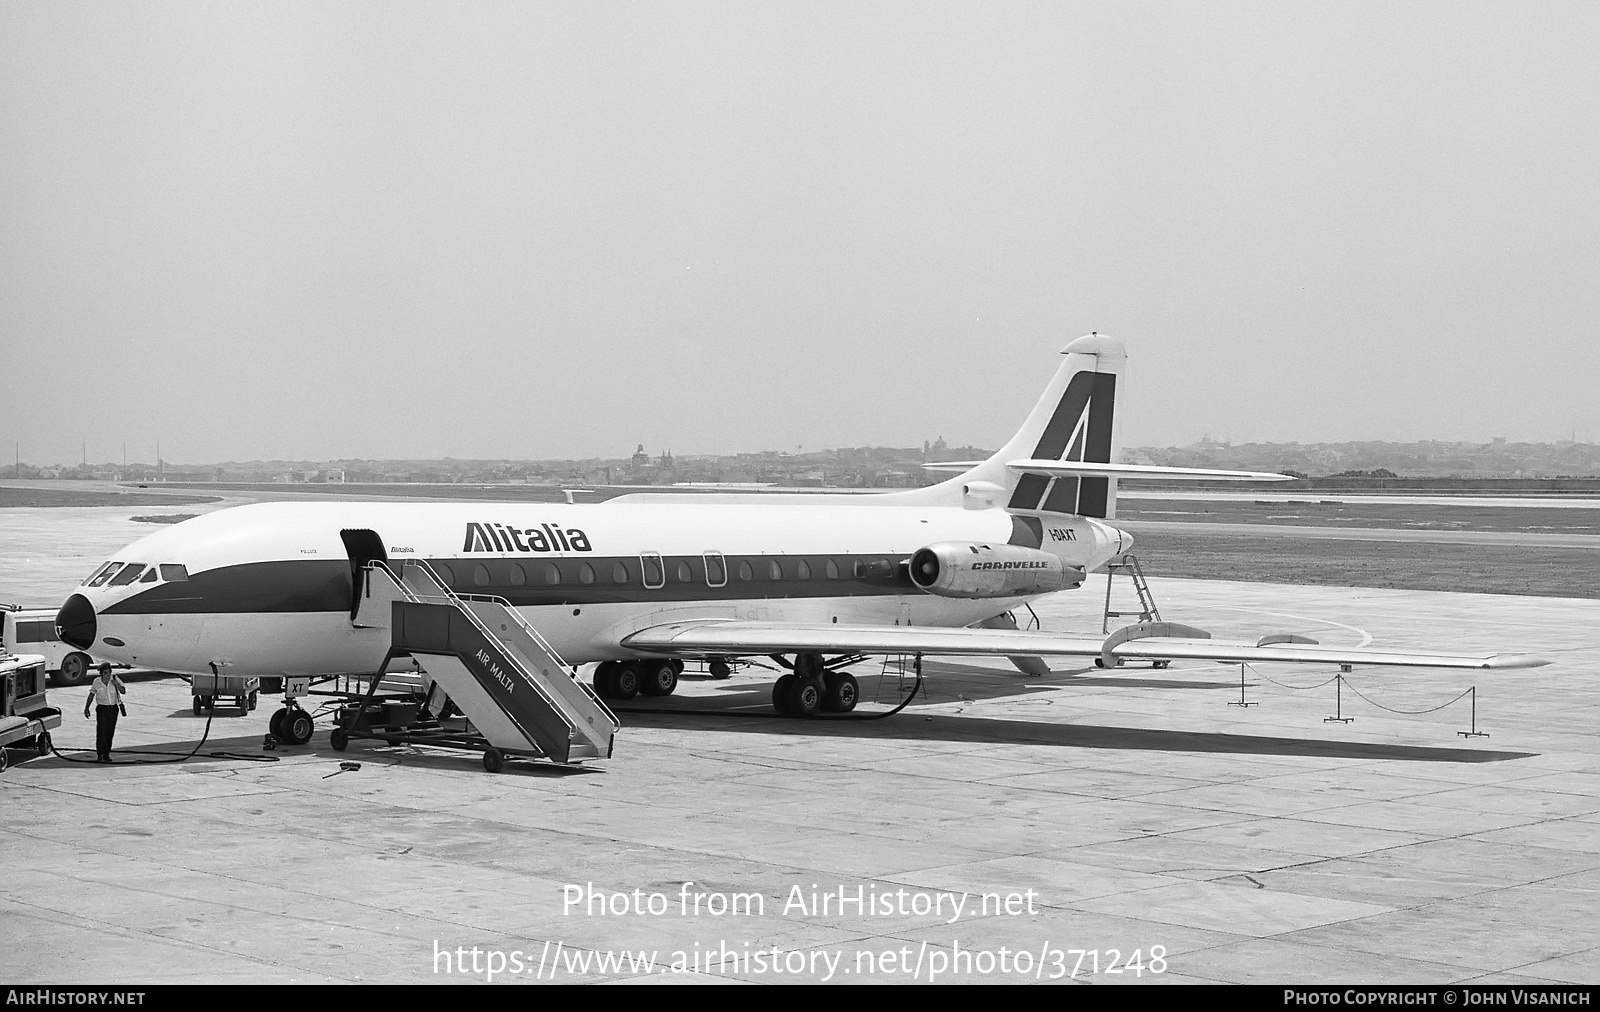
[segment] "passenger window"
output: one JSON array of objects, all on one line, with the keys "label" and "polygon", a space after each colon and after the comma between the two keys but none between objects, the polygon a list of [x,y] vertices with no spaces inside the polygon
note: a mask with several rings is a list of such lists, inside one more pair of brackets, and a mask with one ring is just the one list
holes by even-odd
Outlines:
[{"label": "passenger window", "polygon": [[811,577],[811,570],[807,560],[801,559],[797,564],[797,575],[799,580],[809,580]]},{"label": "passenger window", "polygon": [[179,564],[163,564],[159,567],[162,579],[169,582],[186,582],[188,578],[186,566]]},{"label": "passenger window", "polygon": [[[561,584],[561,574],[559,568],[553,563],[545,563],[545,581],[547,585],[555,586]],[[584,582],[592,582],[592,569],[589,580]]]},{"label": "passenger window", "polygon": [[436,566],[436,572],[442,583],[448,588],[454,587],[456,578],[453,569],[447,564],[441,563]]},{"label": "passenger window", "polygon": [[688,562],[684,561],[679,561],[676,567],[676,579],[680,582],[686,583],[692,581],[693,577],[692,569]]},{"label": "passenger window", "polygon": [[110,586],[124,586],[130,584],[136,580],[145,568],[143,564],[130,564],[122,569],[115,578],[111,581]]},{"label": "passenger window", "polygon": [[840,576],[840,571],[836,562],[832,559],[827,559],[825,569],[827,578],[831,580],[837,580]]},{"label": "passenger window", "polygon": [[512,586],[526,586],[527,578],[526,572],[520,564],[514,564],[510,567],[509,574],[509,581]]},{"label": "passenger window", "polygon": [[866,578],[866,564],[860,559],[854,561],[853,566],[853,570],[854,578],[858,580]]},{"label": "passenger window", "polygon": [[489,586],[490,582],[490,575],[486,566],[480,563],[474,566],[473,575],[473,581],[476,586],[483,587]]},{"label": "passenger window", "polygon": [[751,564],[747,561],[740,561],[738,571],[740,581],[749,581],[754,579],[753,570]]},{"label": "passenger window", "polygon": [[783,579],[783,573],[781,565],[778,560],[774,559],[769,561],[769,579],[775,581],[779,581]]},{"label": "passenger window", "polygon": [[585,562],[580,565],[579,572],[579,579],[581,584],[594,584],[596,577],[595,571],[589,563]]},{"label": "passenger window", "polygon": [[99,587],[103,585],[122,568],[123,563],[112,562],[107,565],[94,579],[89,585],[92,588]]},{"label": "passenger window", "polygon": [[613,568],[613,582],[619,584],[625,584],[628,580],[628,571],[625,563],[618,561]]}]

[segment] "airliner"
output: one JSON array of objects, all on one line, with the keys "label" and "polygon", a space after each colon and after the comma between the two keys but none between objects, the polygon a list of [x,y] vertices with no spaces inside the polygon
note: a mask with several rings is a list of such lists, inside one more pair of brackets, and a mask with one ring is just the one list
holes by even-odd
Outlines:
[{"label": "airliner", "polygon": [[462,595],[490,595],[509,603],[571,667],[598,662],[592,677],[601,697],[670,694],[686,658],[707,661],[716,676],[739,658],[772,657],[789,670],[774,685],[774,707],[793,717],[852,709],[858,689],[844,666],[867,655],[984,655],[1008,657],[1025,671],[1045,671],[1043,657],[1076,656],[1101,662],[1196,660],[1485,668],[1523,667],[1545,662],[1519,655],[1416,653],[1327,646],[1286,634],[1233,643],[1170,622],[1135,625],[1106,637],[1019,630],[1010,613],[1041,596],[1078,587],[1088,573],[1129,552],[1134,539],[1113,524],[1119,478],[1287,480],[1277,474],[1119,464],[1114,417],[1127,357],[1122,342],[1096,332],[1067,343],[1058,369],[1016,434],[988,460],[952,466],[960,473],[932,486],[877,494],[637,493],[594,504],[330,502],[265,502],[204,514],[136,541],[92,572],[57,614],[60,639],[110,661],[180,673],[321,677],[378,671],[391,645],[389,630],[355,622],[364,576],[371,565],[425,564],[443,585]]}]

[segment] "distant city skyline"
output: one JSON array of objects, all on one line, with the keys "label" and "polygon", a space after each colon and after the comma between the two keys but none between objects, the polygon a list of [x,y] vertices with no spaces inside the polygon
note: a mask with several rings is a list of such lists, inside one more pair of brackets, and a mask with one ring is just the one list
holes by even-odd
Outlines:
[{"label": "distant city skyline", "polygon": [[1069,340],[1095,330],[1126,342],[1130,369],[1117,406],[1125,446],[1180,446],[1195,441],[1552,440],[1598,432],[1600,253],[1599,4],[1056,3],[448,4],[387,0],[251,5],[20,0],[0,6],[0,237],[0,446],[20,441],[32,460],[120,459],[121,440],[177,460],[604,456],[640,442],[719,455],[774,446],[910,445],[937,431],[953,441],[998,446],[1020,423]]}]

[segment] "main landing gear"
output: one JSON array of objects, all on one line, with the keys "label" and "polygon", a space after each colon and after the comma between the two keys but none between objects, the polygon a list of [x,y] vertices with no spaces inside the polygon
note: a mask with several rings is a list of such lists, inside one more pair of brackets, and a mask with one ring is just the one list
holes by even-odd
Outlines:
[{"label": "main landing gear", "polygon": [[856,679],[847,672],[827,669],[820,654],[804,653],[796,655],[791,672],[780,677],[774,685],[772,698],[774,709],[784,716],[810,717],[820,713],[844,713],[852,711],[859,699],[859,687]]},{"label": "main landing gear", "polygon": [[623,701],[631,699],[640,694],[657,697],[671,695],[676,689],[684,662],[676,659],[647,659],[638,661],[610,661],[601,663],[596,669],[593,676],[594,689],[603,699]]}]

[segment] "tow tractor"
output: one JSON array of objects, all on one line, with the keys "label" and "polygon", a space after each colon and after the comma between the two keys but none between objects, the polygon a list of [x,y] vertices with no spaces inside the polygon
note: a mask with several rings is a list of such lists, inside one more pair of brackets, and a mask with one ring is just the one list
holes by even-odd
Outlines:
[{"label": "tow tractor", "polygon": [[36,750],[41,756],[49,753],[51,740],[49,730],[60,727],[62,720],[60,710],[49,706],[46,699],[46,658],[41,655],[12,655],[0,644],[0,771],[9,763],[8,747],[15,745]]}]

